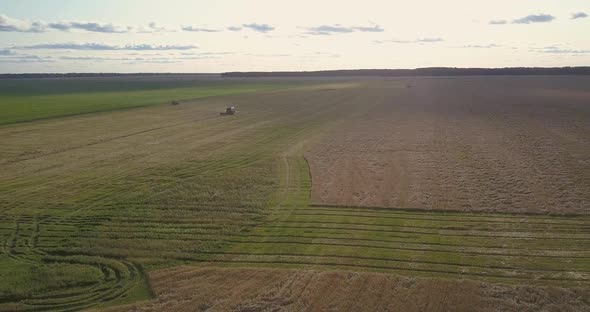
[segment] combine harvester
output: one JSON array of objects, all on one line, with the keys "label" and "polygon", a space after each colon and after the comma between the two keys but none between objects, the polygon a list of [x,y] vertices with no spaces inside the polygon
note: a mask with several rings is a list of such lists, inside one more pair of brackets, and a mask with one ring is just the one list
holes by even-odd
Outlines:
[{"label": "combine harvester", "polygon": [[227,107],[225,112],[220,113],[220,115],[224,116],[229,115],[235,115],[237,111],[235,107],[236,106],[230,106],[232,107]]}]

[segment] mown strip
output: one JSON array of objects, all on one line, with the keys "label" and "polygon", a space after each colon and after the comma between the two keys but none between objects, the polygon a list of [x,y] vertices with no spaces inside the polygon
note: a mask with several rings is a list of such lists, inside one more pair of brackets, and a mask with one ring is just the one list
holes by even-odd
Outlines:
[{"label": "mown strip", "polygon": [[316,266],[345,267],[355,270],[391,270],[405,275],[424,274],[433,276],[480,279],[494,281],[527,282],[551,284],[580,283],[590,282],[590,225],[586,217],[565,217],[492,214],[480,213],[449,213],[371,208],[309,206],[309,182],[304,178],[299,180],[293,177],[308,177],[307,166],[289,166],[283,177],[290,180],[289,191],[268,222],[257,227],[246,236],[230,240],[228,247],[213,260],[220,265],[253,264],[267,266],[280,266],[284,265],[300,267]]}]

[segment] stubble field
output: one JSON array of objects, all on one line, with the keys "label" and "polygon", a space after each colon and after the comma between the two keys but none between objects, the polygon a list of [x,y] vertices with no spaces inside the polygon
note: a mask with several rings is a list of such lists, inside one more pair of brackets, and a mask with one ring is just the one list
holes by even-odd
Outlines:
[{"label": "stubble field", "polygon": [[[69,310],[94,309],[152,299],[115,310],[212,310],[276,308],[287,310],[309,310],[344,307],[340,302],[358,292],[360,307],[408,307],[419,300],[427,311],[461,303],[459,295],[470,296],[469,305],[486,310],[588,310],[590,294],[590,217],[588,213],[588,143],[584,136],[589,133],[588,79],[572,77],[499,78],[405,79],[310,83],[284,90],[260,91],[183,101],[180,105],[164,105],[6,125],[0,128],[3,149],[0,153],[1,252],[0,257],[0,310]],[[238,116],[218,116],[229,102],[238,106]],[[316,300],[324,294],[331,300]],[[392,293],[406,294],[388,299]]]},{"label": "stubble field", "polygon": [[331,131],[320,144],[315,145],[307,155],[314,178],[312,200],[314,204],[357,206],[503,212],[511,213],[590,214],[590,141],[587,136],[590,132],[590,90],[588,78],[506,77],[482,78],[416,79],[407,83],[408,88],[391,92],[391,97],[375,105],[370,111]]},{"label": "stubble field", "polygon": [[586,291],[579,289],[545,288],[525,285],[509,286],[498,284],[489,284],[468,280],[440,279],[426,279],[395,275],[360,272],[324,270],[302,270],[267,268],[218,268],[191,266],[183,266],[154,272],[152,276],[154,291],[159,295],[157,299],[142,305],[117,307],[108,311],[237,311],[439,311],[539,311],[540,307],[545,311],[579,311],[587,308]]}]

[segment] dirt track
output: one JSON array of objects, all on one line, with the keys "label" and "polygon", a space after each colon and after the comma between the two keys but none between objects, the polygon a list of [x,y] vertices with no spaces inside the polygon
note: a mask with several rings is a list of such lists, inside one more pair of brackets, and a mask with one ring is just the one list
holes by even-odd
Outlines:
[{"label": "dirt track", "polygon": [[400,80],[373,82],[369,85],[373,93],[382,95],[380,102],[361,103],[368,111],[346,122],[327,135],[307,153],[313,179],[312,202],[316,204],[480,211],[572,214],[589,214],[590,207],[590,79],[585,77],[489,77],[485,78],[428,78],[403,80],[400,88]]},{"label": "dirt track", "polygon": [[580,311],[587,307],[590,294],[587,289],[568,289],[522,286],[490,285],[471,281],[405,278],[386,274],[345,272],[337,271],[316,271],[277,269],[259,269],[177,267],[151,273],[152,283],[158,298],[152,301],[124,307],[117,307],[111,311],[409,311]]}]

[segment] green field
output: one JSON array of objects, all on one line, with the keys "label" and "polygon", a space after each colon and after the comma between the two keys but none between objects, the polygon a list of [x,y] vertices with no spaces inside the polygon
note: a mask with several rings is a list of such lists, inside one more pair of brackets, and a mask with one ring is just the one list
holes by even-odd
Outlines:
[{"label": "green field", "polygon": [[262,82],[211,81],[202,79],[191,79],[187,78],[180,80],[163,77],[138,79],[124,78],[100,79],[93,78],[79,79],[66,78],[60,79],[26,79],[0,80],[0,124],[28,121],[53,117],[73,115],[168,103],[174,100],[187,100],[207,97],[251,92],[284,88],[294,85],[294,83]]},{"label": "green field", "polygon": [[268,265],[290,267],[337,268],[406,274],[429,277],[464,278],[478,280],[515,284],[521,283],[547,285],[582,286],[587,285],[590,270],[588,228],[588,218],[509,215],[430,212],[373,208],[333,207],[310,206],[308,202],[310,181],[305,162],[294,157],[290,162],[290,192],[266,223],[245,235],[237,235],[229,239],[230,247],[216,254],[215,261],[230,264]]},{"label": "green field", "polygon": [[[277,156],[293,142],[311,134],[326,121],[326,114],[335,110],[329,101],[319,106],[300,107],[278,101],[284,95],[275,91],[260,94],[208,99],[174,106],[168,105],[102,114],[94,114],[11,125],[2,128],[3,146],[0,164],[3,169],[0,191],[2,247],[3,281],[0,291],[3,302],[20,301],[28,307],[59,310],[67,308],[77,309],[108,303],[127,302],[149,297],[143,270],[157,268],[192,261],[186,254],[193,256],[221,249],[225,243],[219,238],[246,231],[267,216],[278,189]],[[70,264],[87,269],[78,271],[72,270],[55,282],[44,277],[52,264]],[[239,118],[218,116],[228,103],[237,103],[241,110]]]},{"label": "green field", "polygon": [[[588,287],[590,280],[590,218],[586,216],[565,216],[453,213],[349,207],[319,207],[309,205],[311,179],[304,153],[324,132],[389,100],[405,82],[355,83],[311,84],[280,90],[285,84],[255,83],[173,88],[159,90],[91,91],[72,94],[2,95],[0,123],[46,118],[42,120],[0,126],[1,147],[0,156],[0,310],[79,310],[128,303],[153,297],[147,272],[182,264],[222,266],[258,266],[376,271],[432,278],[459,278],[511,284],[523,283],[567,287]],[[49,117],[160,103],[175,99],[203,97],[207,98],[183,102],[179,105],[162,105],[53,119]],[[237,116],[218,116],[229,102],[239,107]],[[18,102],[5,102],[11,95],[34,107],[17,111]],[[62,109],[53,108],[56,99],[68,99]],[[79,100],[90,104],[79,107]]]}]

